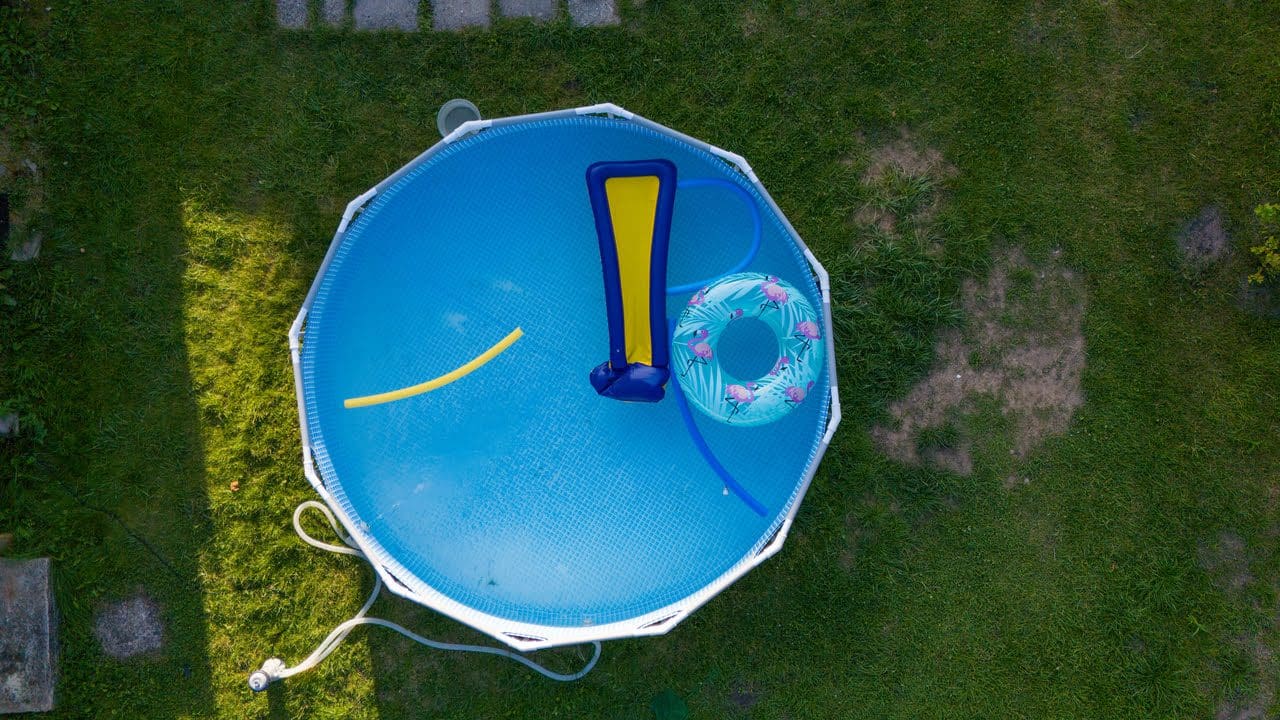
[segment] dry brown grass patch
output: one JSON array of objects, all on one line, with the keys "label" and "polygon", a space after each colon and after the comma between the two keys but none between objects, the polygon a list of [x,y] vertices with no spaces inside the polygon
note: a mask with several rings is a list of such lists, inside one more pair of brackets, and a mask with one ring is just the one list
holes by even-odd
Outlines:
[{"label": "dry brown grass patch", "polygon": [[[864,169],[859,178],[867,200],[848,218],[856,226],[872,228],[887,234],[904,234],[912,229],[919,231],[930,225],[940,210],[943,200],[940,189],[945,180],[955,175],[956,170],[937,149],[923,145],[909,129],[901,128],[898,138],[866,152]],[[852,168],[863,165],[862,149],[865,145],[865,138],[859,135],[857,139],[859,148],[855,154],[840,161],[845,167]]]},{"label": "dry brown grass patch", "polygon": [[925,463],[966,475],[973,470],[972,441],[965,432],[949,447],[920,447],[923,432],[947,427],[953,422],[975,413],[979,398],[994,398],[1011,429],[1012,453],[1023,459],[1048,437],[1065,432],[1076,409],[1084,403],[1080,377],[1086,360],[1083,333],[1084,290],[1079,278],[1055,258],[1041,265],[1030,262],[1020,249],[1010,249],[1001,254],[985,282],[967,281],[963,290],[964,328],[944,332],[936,344],[934,370],[902,399],[889,407],[893,425],[872,428],[872,437],[882,450],[899,461],[911,464]]},{"label": "dry brown grass patch", "polygon": [[[1214,716],[1216,720],[1268,720],[1268,710],[1276,698],[1277,682],[1274,665],[1275,649],[1273,637],[1280,624],[1280,615],[1272,618],[1266,627],[1256,633],[1237,638],[1233,641],[1249,659],[1259,680],[1257,691],[1251,695],[1234,694],[1220,701]],[[1256,581],[1250,569],[1252,554],[1246,542],[1239,534],[1229,530],[1220,533],[1214,541],[1200,543],[1197,553],[1199,564],[1228,598],[1236,602],[1246,602],[1248,589]]]},{"label": "dry brown grass patch", "polygon": [[864,184],[871,185],[886,180],[891,172],[908,177],[928,177],[943,179],[953,176],[956,171],[955,167],[948,163],[937,149],[921,145],[912,132],[905,128],[899,130],[899,138],[873,150],[870,156],[870,162],[861,179]]}]

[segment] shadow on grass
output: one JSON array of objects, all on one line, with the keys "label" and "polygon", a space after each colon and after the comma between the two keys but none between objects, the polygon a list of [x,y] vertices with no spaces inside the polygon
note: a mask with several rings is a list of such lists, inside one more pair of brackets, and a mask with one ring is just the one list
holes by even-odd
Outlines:
[{"label": "shadow on grass", "polygon": [[[14,529],[21,554],[52,555],[56,599],[62,616],[58,716],[137,717],[204,716],[214,709],[201,559],[211,531],[199,413],[192,397],[182,309],[182,241],[175,189],[149,169],[167,162],[163,146],[122,154],[118,140],[75,151],[61,149],[50,158],[76,170],[48,171],[47,241],[38,260],[16,269],[21,287],[20,355],[10,366],[47,432],[42,444],[4,448],[15,455],[0,524]],[[124,660],[105,657],[94,634],[96,614],[107,604],[139,594],[145,594],[160,605],[164,644],[158,653]]]},{"label": "shadow on grass", "polygon": [[291,717],[288,710],[288,689],[286,684],[282,683],[274,683],[267,691],[267,697],[268,717],[272,720],[286,720]]}]

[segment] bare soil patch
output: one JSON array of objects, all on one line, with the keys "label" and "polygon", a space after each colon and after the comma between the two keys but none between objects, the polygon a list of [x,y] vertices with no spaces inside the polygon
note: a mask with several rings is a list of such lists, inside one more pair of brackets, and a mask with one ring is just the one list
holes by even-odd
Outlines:
[{"label": "bare soil patch", "polygon": [[1198,215],[1185,223],[1177,237],[1177,245],[1184,261],[1190,266],[1203,268],[1222,260],[1230,254],[1231,246],[1231,239],[1226,229],[1224,215],[1217,205],[1208,205],[1201,209]]},{"label": "bare soil patch", "polygon": [[1209,573],[1219,587],[1230,594],[1237,595],[1245,589],[1253,580],[1249,567],[1250,562],[1245,542],[1238,534],[1230,531],[1224,531],[1211,543],[1202,542],[1198,549],[1198,560],[1202,568]]},{"label": "bare soil patch", "polygon": [[755,35],[759,32],[764,21],[761,18],[759,13],[755,8],[747,7],[744,11],[740,23],[741,33],[744,38],[749,38]]},{"label": "bare soil patch", "polygon": [[924,463],[965,475],[973,472],[972,437],[961,430],[943,446],[930,446],[929,437],[975,413],[979,399],[994,398],[1010,428],[1013,455],[1024,459],[1049,436],[1064,433],[1083,399],[1081,376],[1085,363],[1085,345],[1081,327],[1085,303],[1083,285],[1074,272],[1061,264],[1057,252],[1044,264],[1033,263],[1017,248],[1002,251],[985,282],[967,281],[963,290],[964,328],[944,332],[936,343],[934,369],[902,399],[888,408],[894,423],[872,428],[872,437],[883,452],[908,465]]},{"label": "bare soil patch", "polygon": [[729,694],[729,701],[732,708],[741,711],[748,711],[758,703],[760,699],[760,693],[758,688],[752,683],[739,680],[734,683]]},{"label": "bare soil patch", "polygon": [[[1268,714],[1268,709],[1275,698],[1276,686],[1276,679],[1270,670],[1274,653],[1263,637],[1259,636],[1244,638],[1238,641],[1245,645],[1260,680],[1257,692],[1253,695],[1239,694],[1226,698],[1220,702],[1214,716],[1216,720],[1273,720],[1276,716]],[[1273,625],[1280,622],[1278,617]]]},{"label": "bare soil patch", "polygon": [[888,210],[871,205],[865,205],[853,215],[853,220],[856,224],[877,228],[884,233],[893,233],[897,227],[898,219],[894,213]]}]

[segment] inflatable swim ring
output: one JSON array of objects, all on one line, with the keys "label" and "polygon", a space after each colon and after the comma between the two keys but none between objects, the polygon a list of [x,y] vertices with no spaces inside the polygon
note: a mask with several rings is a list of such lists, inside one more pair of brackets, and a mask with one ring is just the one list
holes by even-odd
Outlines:
[{"label": "inflatable swim ring", "polygon": [[[692,406],[713,419],[737,426],[755,426],[777,421],[803,402],[822,372],[825,348],[821,336],[823,327],[811,303],[797,288],[775,276],[758,273],[736,273],[720,278],[691,297],[675,328],[671,348],[671,370],[679,375],[678,385]],[[777,338],[777,353],[771,370],[756,378],[737,378],[723,367],[719,353],[720,340],[733,323],[752,318],[762,321]]]}]

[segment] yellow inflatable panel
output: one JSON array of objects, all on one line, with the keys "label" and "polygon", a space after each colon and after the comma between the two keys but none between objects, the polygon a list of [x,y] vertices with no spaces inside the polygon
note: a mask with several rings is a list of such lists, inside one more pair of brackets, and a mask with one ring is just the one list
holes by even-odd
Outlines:
[{"label": "yellow inflatable panel", "polygon": [[616,247],[624,317],[627,362],[649,365],[653,363],[653,339],[650,332],[651,268],[651,254],[660,183],[657,176],[610,177],[604,183]]}]

